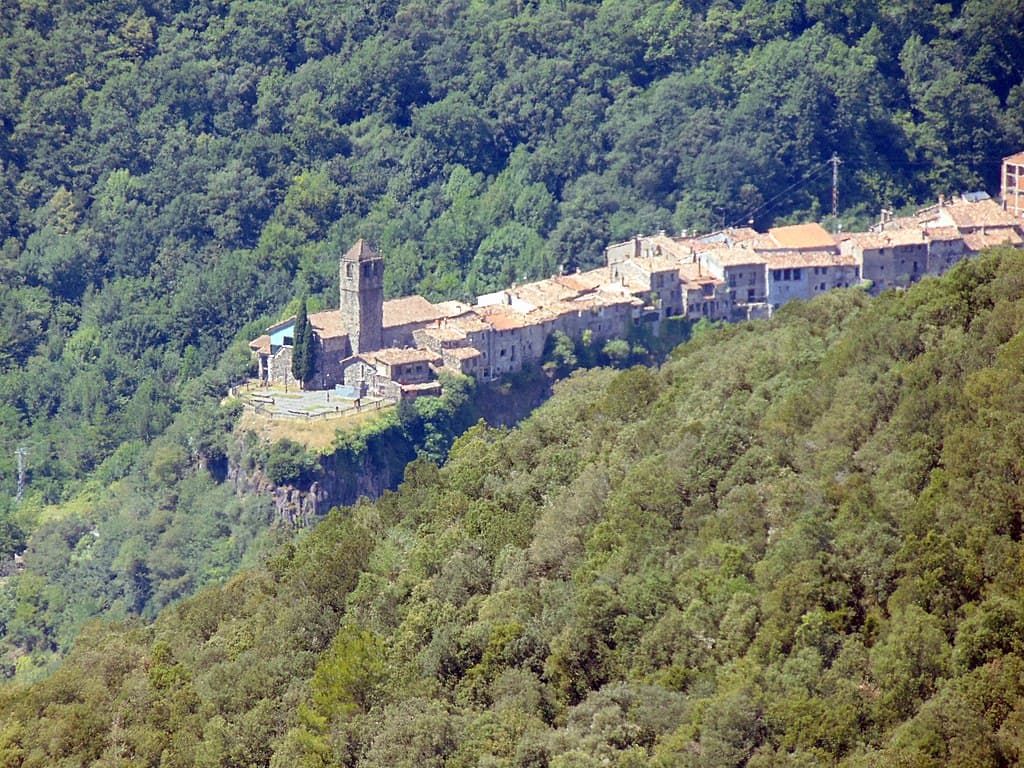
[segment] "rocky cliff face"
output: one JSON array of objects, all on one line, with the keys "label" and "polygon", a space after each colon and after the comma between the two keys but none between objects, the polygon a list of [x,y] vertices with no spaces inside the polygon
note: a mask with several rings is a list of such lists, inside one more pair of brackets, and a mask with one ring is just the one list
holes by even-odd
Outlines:
[{"label": "rocky cliff face", "polygon": [[381,461],[368,454],[354,463],[348,454],[331,454],[321,457],[316,479],[306,483],[277,485],[259,468],[245,470],[234,464],[229,465],[226,479],[238,495],[266,495],[274,502],[275,520],[293,527],[306,527],[334,507],[354,504],[362,496],[374,501],[386,490],[395,489],[402,478],[406,461],[394,462]]},{"label": "rocky cliff face", "polygon": [[[231,459],[224,477],[239,495],[264,495],[273,500],[276,520],[293,527],[305,527],[334,507],[354,504],[362,496],[374,501],[386,491],[395,489],[403,478],[406,465],[417,457],[417,447],[408,434],[397,427],[372,436],[357,452],[346,448],[320,457],[307,482],[277,485],[259,467],[239,466],[241,458]],[[449,415],[459,425],[448,424],[452,436],[480,419],[496,425],[515,425],[551,395],[551,380],[537,369],[532,375],[520,374],[515,381],[478,389],[472,400],[462,405],[458,415]],[[238,458],[246,452],[242,450],[235,453]]]}]

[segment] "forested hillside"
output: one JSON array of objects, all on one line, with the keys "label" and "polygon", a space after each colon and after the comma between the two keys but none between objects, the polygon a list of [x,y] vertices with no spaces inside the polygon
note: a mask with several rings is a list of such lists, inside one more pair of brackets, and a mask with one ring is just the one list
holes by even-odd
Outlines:
[{"label": "forested hillside", "polygon": [[776,319],[702,332],[660,369],[598,370],[574,375],[530,419],[511,431],[475,426],[458,441],[446,465],[414,461],[397,493],[335,513],[261,565],[164,611],[155,623],[89,628],[59,671],[35,686],[0,689],[0,763],[24,766],[549,766],[553,768],[612,766],[1009,766],[1024,758],[1024,587],[1021,513],[1024,508],[1024,253],[1004,250],[961,265],[948,275],[873,301],[854,289],[783,308]]},{"label": "forested hillside", "polygon": [[[226,385],[247,372],[245,340],[310,295],[312,308],[334,305],[337,254],[361,235],[385,255],[389,297],[417,291],[431,298],[455,298],[574,265],[593,266],[606,242],[638,232],[812,217],[830,209],[828,157],[841,157],[840,206],[846,223],[945,193],[995,184],[999,158],[1024,146],[1024,7],[1019,0],[849,2],[531,2],[291,0],[4,1],[0,6],[0,562],[29,546],[29,572],[4,579],[0,599],[6,672],[65,647],[88,616],[149,614],[205,583],[225,580],[250,553],[270,519],[258,500],[236,498],[222,482],[234,414],[219,407]],[[26,450],[25,502],[15,504],[18,446]]]},{"label": "forested hillside", "polygon": [[31,489],[52,501],[127,441],[151,439],[195,393],[185,390],[249,321],[271,318],[298,294],[331,295],[337,254],[359,235],[374,241],[387,260],[387,294],[453,298],[575,264],[593,265],[608,241],[645,231],[813,216],[830,209],[828,157],[842,157],[841,205],[847,216],[870,216],[945,192],[996,185],[999,158],[1024,145],[1024,8],[1018,0],[974,0],[964,3],[670,2],[508,2],[177,0],[45,3],[9,0],[0,12],[0,445],[0,474],[5,495],[14,495],[14,445],[23,439],[31,450]]}]

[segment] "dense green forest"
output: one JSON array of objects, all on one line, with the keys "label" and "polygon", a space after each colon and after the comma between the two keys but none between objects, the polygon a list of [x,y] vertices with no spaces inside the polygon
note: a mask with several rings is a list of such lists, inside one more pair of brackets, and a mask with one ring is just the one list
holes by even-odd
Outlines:
[{"label": "dense green forest", "polygon": [[[394,0],[378,3],[247,0],[5,0],[0,7],[0,562],[27,548],[26,571],[5,578],[0,588],[3,670],[34,669],[68,644],[89,616],[148,616],[205,583],[223,581],[260,549],[271,515],[260,499],[237,497],[223,481],[229,459],[270,461],[266,445],[242,451],[231,443],[235,413],[219,406],[227,385],[247,375],[245,342],[308,295],[311,310],[335,304],[337,255],[362,235],[386,256],[388,296],[419,292],[431,298],[455,298],[566,267],[595,265],[606,242],[638,232],[817,217],[830,207],[827,159],[835,152],[843,159],[840,201],[844,223],[864,222],[882,206],[897,208],[960,189],[995,186],[999,158],[1024,146],[1024,7],[1019,0],[953,2],[716,2]],[[26,500],[16,504],[17,447],[26,449]],[[438,459],[443,439],[424,449]]]},{"label": "dense green forest", "polygon": [[151,624],[90,625],[60,669],[35,685],[0,688],[0,764],[16,766],[500,766],[566,768],[661,766],[893,766],[1003,768],[1024,759],[1024,464],[1024,253],[1005,249],[959,265],[948,275],[872,301],[855,288],[786,307],[771,321],[702,330],[661,368],[599,369],[574,374],[529,419],[510,431],[478,425],[459,438],[443,468],[423,458],[410,464],[398,492],[333,513],[260,564],[167,609]]}]

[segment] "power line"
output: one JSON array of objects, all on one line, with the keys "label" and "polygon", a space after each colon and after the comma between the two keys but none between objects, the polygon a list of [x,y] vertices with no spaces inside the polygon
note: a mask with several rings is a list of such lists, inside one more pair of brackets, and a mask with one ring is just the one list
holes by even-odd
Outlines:
[{"label": "power line", "polygon": [[823,172],[826,167],[832,162],[827,161],[819,165],[815,166],[802,177],[795,182],[764,202],[760,205],[752,209],[740,220],[739,220],[728,226],[735,226],[745,223],[754,217],[755,214],[761,211],[796,188]]}]

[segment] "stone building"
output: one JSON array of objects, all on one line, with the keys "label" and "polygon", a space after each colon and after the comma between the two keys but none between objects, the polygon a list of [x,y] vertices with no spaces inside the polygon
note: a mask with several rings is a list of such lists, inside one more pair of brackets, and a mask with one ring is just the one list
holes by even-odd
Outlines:
[{"label": "stone building", "polygon": [[348,333],[350,350],[353,355],[383,347],[383,287],[384,261],[376,251],[360,238],[343,256],[339,264],[340,282],[340,324]]},{"label": "stone building", "polygon": [[719,246],[700,253],[701,263],[710,274],[724,281],[731,293],[733,303],[748,305],[765,303],[767,296],[767,287],[766,270],[767,258],[749,247],[733,247]]},{"label": "stone building", "polygon": [[785,251],[774,253],[767,258],[766,267],[767,302],[775,309],[792,300],[808,300],[825,291],[854,286],[860,284],[860,272],[856,258],[829,251]]},{"label": "stone building", "polygon": [[[625,336],[638,325],[655,331],[666,318],[730,320],[764,316],[791,300],[808,299],[829,290],[869,283],[872,292],[904,287],[924,276],[941,274],[961,259],[987,246],[1005,244],[1024,246],[1023,222],[982,193],[973,193],[924,209],[910,217],[886,220],[870,232],[847,234],[837,239],[815,223],[772,228],[762,234],[750,228],[731,228],[698,237],[640,236],[607,247],[605,268],[545,279],[480,296],[473,307],[455,300],[434,304],[417,295],[383,302],[384,260],[362,239],[339,259],[339,309],[309,314],[317,371],[306,387],[327,388],[342,385],[361,394],[400,399],[439,391],[436,375],[444,369],[491,381],[541,359],[547,342],[553,333],[598,341]],[[260,380],[273,384],[290,383],[295,317],[273,325],[249,344],[257,359]]]},{"label": "stone building", "polygon": [[410,348],[387,348],[357,354],[343,361],[344,385],[350,390],[366,396],[398,400],[423,394],[439,394],[440,386],[436,379],[436,370],[441,366],[442,357],[429,350]]},{"label": "stone building", "polygon": [[1018,222],[1024,221],[1024,151],[1002,159],[1001,188],[1000,194],[1004,210],[1012,216],[1016,218]]}]

